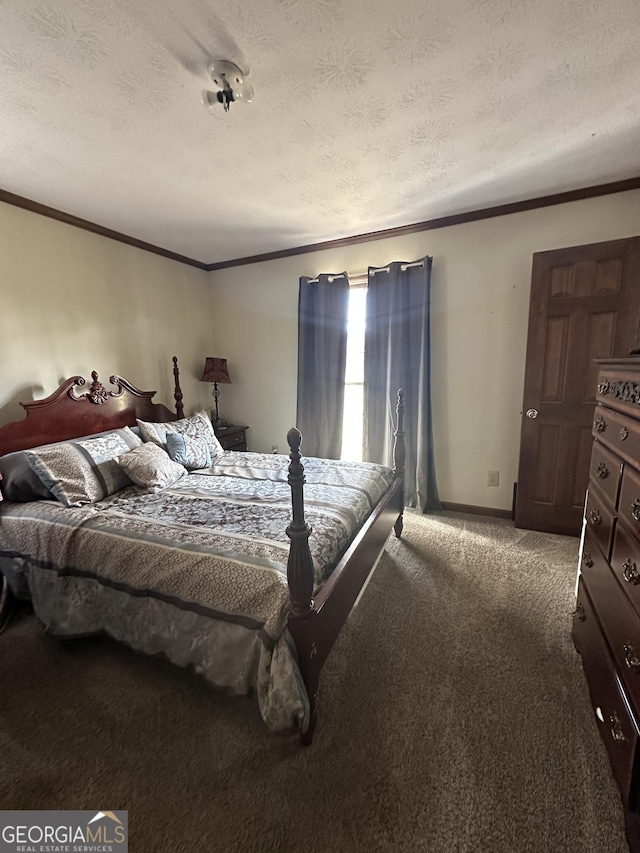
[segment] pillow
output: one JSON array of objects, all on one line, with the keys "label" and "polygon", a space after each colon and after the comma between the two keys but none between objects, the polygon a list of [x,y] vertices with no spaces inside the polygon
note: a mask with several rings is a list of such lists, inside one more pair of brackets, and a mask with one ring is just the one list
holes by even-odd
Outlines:
[{"label": "pillow", "polygon": [[0,470],[3,478],[0,484],[0,489],[4,498],[9,501],[18,502],[25,502],[45,499],[54,500],[54,496],[31,467],[24,451],[16,451],[0,456]]},{"label": "pillow", "polygon": [[167,423],[156,423],[137,420],[141,436],[145,442],[152,442],[167,450],[166,433],[176,433],[204,439],[208,445],[211,457],[222,455],[224,451],[216,436],[210,419],[207,413],[203,410],[190,417]]},{"label": "pillow", "polygon": [[187,474],[185,466],[173,461],[163,449],[154,443],[150,442],[144,444],[117,458],[116,462],[126,473],[133,482],[144,488],[155,492],[172,485]]},{"label": "pillow", "polygon": [[209,447],[205,438],[167,432],[166,436],[167,452],[172,460],[184,466],[188,471],[211,467],[212,462]]},{"label": "pillow", "polygon": [[130,484],[130,480],[115,462],[117,456],[143,443],[128,427],[120,429],[107,432],[94,437],[77,439],[44,446],[24,451],[29,466],[56,498],[67,506],[77,506],[98,501]]}]

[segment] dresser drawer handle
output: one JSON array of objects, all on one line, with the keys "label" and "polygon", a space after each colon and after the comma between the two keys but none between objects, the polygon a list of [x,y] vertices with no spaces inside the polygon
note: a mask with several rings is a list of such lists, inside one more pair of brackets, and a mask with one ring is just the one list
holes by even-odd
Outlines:
[{"label": "dresser drawer handle", "polygon": [[619,436],[621,441],[625,441],[628,438],[629,434],[629,430],[624,426],[622,426],[619,431]]},{"label": "dresser drawer handle", "polygon": [[600,462],[596,467],[595,471],[596,475],[599,479],[604,479],[608,477],[609,471],[604,462]]},{"label": "dresser drawer handle", "polygon": [[606,430],[607,424],[606,420],[601,416],[597,416],[594,421],[593,428],[595,432],[600,433],[604,432]]},{"label": "dresser drawer handle", "polygon": [[631,514],[634,520],[640,521],[640,498],[636,498],[631,505]]},{"label": "dresser drawer handle", "polygon": [[627,742],[627,738],[623,732],[621,723],[615,711],[614,711],[609,719],[611,726],[611,734],[614,740],[619,743]]},{"label": "dresser drawer handle", "polygon": [[581,602],[577,602],[576,609],[574,614],[576,618],[580,621],[586,621],[586,614],[583,606]]},{"label": "dresser drawer handle", "polygon": [[635,562],[632,562],[631,559],[627,559],[623,565],[623,577],[626,582],[636,584],[640,581],[640,574],[637,569]]},{"label": "dresser drawer handle", "polygon": [[630,669],[640,669],[640,659],[632,645],[624,645],[624,658],[626,666]]},{"label": "dresser drawer handle", "polygon": [[590,519],[591,523],[595,526],[599,526],[602,522],[602,518],[597,508],[595,508],[590,511]]},{"label": "dresser drawer handle", "polygon": [[590,568],[594,565],[593,560],[591,555],[590,552],[584,551],[583,554],[582,559],[585,565]]}]

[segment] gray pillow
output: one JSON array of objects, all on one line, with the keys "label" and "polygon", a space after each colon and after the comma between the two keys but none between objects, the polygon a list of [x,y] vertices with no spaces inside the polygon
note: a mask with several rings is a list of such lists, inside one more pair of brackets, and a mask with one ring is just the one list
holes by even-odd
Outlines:
[{"label": "gray pillow", "polygon": [[166,437],[167,451],[170,458],[182,465],[189,471],[211,467],[211,456],[208,444],[205,438],[167,432]]},{"label": "gray pillow", "polygon": [[94,437],[82,438],[39,447],[24,452],[31,468],[56,498],[67,506],[77,506],[98,501],[130,484],[130,480],[114,460],[117,456],[142,444],[141,440],[127,426],[121,429],[105,432]]},{"label": "gray pillow", "polygon": [[118,457],[116,461],[134,483],[152,492],[157,492],[174,484],[188,474],[184,466],[171,460],[167,452],[153,442],[148,442]]},{"label": "gray pillow", "polygon": [[26,502],[45,499],[54,500],[54,495],[30,466],[28,459],[24,451],[16,451],[0,456],[0,470],[3,479],[0,483],[0,489],[4,498],[9,501],[18,502]]}]

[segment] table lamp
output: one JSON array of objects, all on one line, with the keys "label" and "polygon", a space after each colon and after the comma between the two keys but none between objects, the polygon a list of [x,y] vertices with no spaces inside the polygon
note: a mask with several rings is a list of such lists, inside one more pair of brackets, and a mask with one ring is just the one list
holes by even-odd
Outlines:
[{"label": "table lamp", "polygon": [[211,357],[206,357],[204,371],[200,381],[213,383],[213,395],[215,403],[215,417],[213,421],[214,428],[224,428],[229,426],[227,421],[219,417],[218,406],[219,396],[218,383],[223,384],[232,384],[227,367],[227,360],[223,358]]}]

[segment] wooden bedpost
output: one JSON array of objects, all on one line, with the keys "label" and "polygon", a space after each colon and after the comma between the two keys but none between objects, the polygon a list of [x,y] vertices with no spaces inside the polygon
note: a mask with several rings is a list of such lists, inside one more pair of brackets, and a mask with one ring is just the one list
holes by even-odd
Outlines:
[{"label": "wooden bedpost", "polygon": [[295,427],[286,434],[290,450],[290,460],[288,482],[291,488],[293,519],[285,531],[291,542],[287,567],[290,604],[288,626],[296,646],[301,675],[307,690],[310,706],[310,721],[306,732],[300,734],[303,745],[310,745],[316,722],[316,698],[319,681],[319,668],[316,664],[317,650],[315,641],[314,622],[316,614],[313,606],[314,568],[308,541],[312,530],[305,519],[303,486],[305,482],[304,467],[301,462],[300,446],[302,442],[302,435]]},{"label": "wooden bedpost", "polygon": [[173,360],[174,388],[174,394],[176,414],[178,419],[182,419],[184,415],[183,402],[182,404],[183,394],[180,386],[179,377],[178,357],[174,355]]},{"label": "wooden bedpost", "polygon": [[397,404],[396,408],[397,422],[396,429],[394,433],[393,458],[393,468],[395,476],[402,480],[401,493],[401,509],[397,519],[394,525],[395,537],[400,538],[402,534],[403,528],[404,496],[404,479],[406,454],[404,424],[404,391],[400,388],[397,393]]},{"label": "wooden bedpost", "polygon": [[308,543],[311,530],[304,517],[304,500],[303,489],[305,481],[304,468],[301,462],[300,446],[302,441],[302,435],[296,428],[292,428],[286,436],[291,451],[288,480],[291,489],[293,519],[285,531],[291,542],[287,570],[290,600],[290,612],[292,616],[303,616],[313,607],[312,599],[314,580],[313,564]]}]

